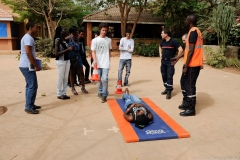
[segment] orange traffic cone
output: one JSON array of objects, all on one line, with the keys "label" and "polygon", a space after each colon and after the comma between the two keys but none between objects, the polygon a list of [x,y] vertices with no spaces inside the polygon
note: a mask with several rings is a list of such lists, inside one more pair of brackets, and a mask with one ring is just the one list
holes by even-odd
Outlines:
[{"label": "orange traffic cone", "polygon": [[92,76],[90,79],[92,81],[100,81],[100,79],[98,75],[98,70],[97,65],[94,65],[94,68]]},{"label": "orange traffic cone", "polygon": [[122,89],[121,85],[122,87],[122,82],[123,81],[119,80],[118,81],[117,87],[115,93],[118,94],[122,94],[123,93]]}]

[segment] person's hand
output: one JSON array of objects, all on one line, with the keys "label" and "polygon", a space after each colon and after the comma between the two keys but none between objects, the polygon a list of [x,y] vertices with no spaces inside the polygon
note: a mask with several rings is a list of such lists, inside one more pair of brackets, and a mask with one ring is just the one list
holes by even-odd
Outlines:
[{"label": "person's hand", "polygon": [[204,69],[204,66],[202,65],[201,64],[200,69]]},{"label": "person's hand", "polygon": [[40,71],[41,70],[40,67],[36,66],[38,67],[35,67],[35,71]]},{"label": "person's hand", "polygon": [[183,75],[186,75],[187,73],[187,69],[189,69],[185,66],[184,65],[183,69],[182,73],[183,71]]},{"label": "person's hand", "polygon": [[68,49],[68,51],[72,51],[73,50],[73,46],[70,46]]},{"label": "person's hand", "polygon": [[97,61],[94,60],[93,62],[93,66],[97,65]]},{"label": "person's hand", "polygon": [[179,58],[177,56],[171,59],[172,61],[171,60],[171,65],[174,65],[178,62]]}]

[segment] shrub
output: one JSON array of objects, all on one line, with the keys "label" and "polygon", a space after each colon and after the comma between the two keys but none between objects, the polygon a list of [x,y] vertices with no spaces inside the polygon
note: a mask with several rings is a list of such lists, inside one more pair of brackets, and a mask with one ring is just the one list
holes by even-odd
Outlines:
[{"label": "shrub", "polygon": [[36,43],[36,51],[39,52],[40,52],[42,57],[51,57],[49,58],[55,57],[53,46],[53,40],[49,38],[44,38],[46,39],[41,38],[37,38],[39,39],[35,41]]},{"label": "shrub", "polygon": [[159,45],[155,43],[146,44],[142,42],[137,42],[134,47],[134,54],[137,54],[141,56],[151,57],[155,57],[159,56]]},{"label": "shrub", "polygon": [[227,59],[226,63],[226,67],[240,68],[240,61],[238,59],[234,58],[229,58],[231,59]]},{"label": "shrub", "polygon": [[212,51],[213,50],[209,47],[207,47],[205,48],[206,56],[207,64],[208,64],[214,67],[218,68],[222,68],[226,67],[227,59],[224,55],[224,53],[225,49],[219,48],[216,53]]},{"label": "shrub", "polygon": [[234,25],[231,29],[229,35],[227,44],[229,45],[236,46],[240,46],[240,25]]}]

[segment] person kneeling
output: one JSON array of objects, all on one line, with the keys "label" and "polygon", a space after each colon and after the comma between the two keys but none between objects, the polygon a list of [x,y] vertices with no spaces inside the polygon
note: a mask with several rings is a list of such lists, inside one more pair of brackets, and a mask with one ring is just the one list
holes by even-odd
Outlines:
[{"label": "person kneeling", "polygon": [[125,119],[129,122],[134,122],[136,127],[142,129],[146,126],[147,126],[149,122],[153,120],[153,116],[151,112],[145,107],[140,99],[135,95],[129,95],[129,91],[128,88],[126,88],[122,98],[125,100],[125,106],[126,110],[123,115]]}]

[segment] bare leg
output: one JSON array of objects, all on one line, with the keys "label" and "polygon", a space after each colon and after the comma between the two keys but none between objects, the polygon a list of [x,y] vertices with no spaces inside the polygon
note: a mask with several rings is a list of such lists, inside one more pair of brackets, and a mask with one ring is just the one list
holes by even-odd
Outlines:
[{"label": "bare leg", "polygon": [[74,86],[74,82],[75,78],[74,77],[76,73],[75,74],[75,69],[73,66],[70,70],[70,82],[72,89],[73,90],[71,90],[74,95],[78,95],[78,93],[76,91]]},{"label": "bare leg", "polygon": [[127,87],[124,92],[127,94],[129,94],[129,91]]},{"label": "bare leg", "polygon": [[81,89],[83,93],[88,94],[88,92],[85,88],[85,82],[84,78],[85,80],[84,76],[83,67],[82,68],[78,68],[80,69],[78,70],[80,75],[81,80],[81,84],[82,88]]}]

